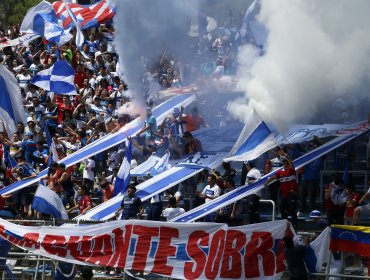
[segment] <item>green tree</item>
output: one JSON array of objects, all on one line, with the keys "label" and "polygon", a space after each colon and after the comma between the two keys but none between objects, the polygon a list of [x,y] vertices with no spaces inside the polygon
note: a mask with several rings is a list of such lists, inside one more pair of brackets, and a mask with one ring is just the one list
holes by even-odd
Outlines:
[{"label": "green tree", "polygon": [[[21,24],[23,20],[24,17],[29,9],[37,5],[42,1],[40,0],[22,0],[18,1],[12,0],[1,0],[0,3],[0,21],[4,24],[6,25],[11,24]],[[52,1],[47,1],[50,2]]]}]

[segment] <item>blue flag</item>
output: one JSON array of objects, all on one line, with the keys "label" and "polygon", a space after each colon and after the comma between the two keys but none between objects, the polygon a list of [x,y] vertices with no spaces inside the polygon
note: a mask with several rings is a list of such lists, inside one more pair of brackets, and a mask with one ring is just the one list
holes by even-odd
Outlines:
[{"label": "blue flag", "polygon": [[[0,119],[3,123],[8,133],[14,133],[16,130],[16,123],[21,120],[24,124],[26,119],[20,90],[16,79],[13,74],[2,65],[0,65]],[[2,124],[0,124],[0,128],[2,129]]]},{"label": "blue flag", "polygon": [[59,25],[58,18],[53,8],[52,4],[45,1],[42,1],[36,6],[30,9],[27,13],[23,20],[20,30],[21,32],[26,33],[37,34],[44,37],[47,41],[55,42],[59,47],[65,43],[69,42],[73,35],[70,33],[70,29],[64,29],[62,25]]},{"label": "blue flag", "polygon": [[47,69],[41,71],[37,73],[35,77],[30,82],[35,85],[48,91],[51,91],[58,94],[71,95],[77,95],[74,84],[74,71],[72,67],[64,60],[60,60],[55,62],[53,66]]},{"label": "blue flag", "polygon": [[130,181],[130,166],[132,155],[132,144],[130,140],[125,155],[125,156],[118,172],[115,183],[114,188],[114,196],[115,196],[126,191]]}]

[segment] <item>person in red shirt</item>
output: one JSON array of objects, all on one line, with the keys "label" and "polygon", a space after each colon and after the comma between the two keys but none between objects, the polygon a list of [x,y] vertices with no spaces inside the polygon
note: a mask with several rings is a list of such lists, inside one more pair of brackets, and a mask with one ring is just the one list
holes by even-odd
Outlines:
[{"label": "person in red shirt", "polygon": [[296,172],[292,161],[284,151],[283,167],[275,173],[275,175],[271,177],[266,181],[264,185],[266,186],[270,183],[275,180],[280,180],[280,210],[282,219],[287,219],[289,214],[292,218],[292,224],[296,226],[297,224],[297,191]]},{"label": "person in red shirt", "polygon": [[81,215],[85,213],[92,208],[92,202],[91,198],[87,193],[88,188],[84,185],[81,186],[79,186],[77,190],[78,192],[78,203],[73,207],[67,210],[69,211],[66,212],[70,213],[74,210],[78,208]]},{"label": "person in red shirt", "polygon": [[58,124],[63,123],[64,111],[69,111],[71,116],[73,116],[74,107],[69,98],[69,96],[65,95],[63,95],[62,99],[62,103],[58,103],[58,110],[59,108],[58,115]]},{"label": "person in red shirt", "polygon": [[100,183],[101,190],[103,195],[102,200],[104,202],[112,198],[113,197],[114,189],[113,185],[110,184],[107,180],[103,179]]},{"label": "person in red shirt", "polygon": [[181,116],[181,121],[183,121],[186,125],[186,130],[190,132],[192,132],[198,130],[202,127],[208,127],[203,117],[198,113],[198,109],[197,107],[193,107],[191,110],[191,114],[182,116],[182,113]]},{"label": "person in red shirt", "polygon": [[347,197],[345,213],[345,224],[348,225],[353,225],[353,216],[355,208],[359,205],[360,197],[358,193],[354,191],[356,190],[355,189],[354,185],[349,185],[347,188]]}]

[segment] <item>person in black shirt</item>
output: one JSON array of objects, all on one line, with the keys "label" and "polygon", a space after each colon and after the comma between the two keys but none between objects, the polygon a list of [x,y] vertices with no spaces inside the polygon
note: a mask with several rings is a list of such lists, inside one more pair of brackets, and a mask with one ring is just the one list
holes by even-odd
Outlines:
[{"label": "person in black shirt", "polygon": [[306,252],[306,245],[295,245],[292,238],[288,235],[286,233],[283,239],[284,243],[284,254],[286,261],[289,273],[290,273],[290,280],[301,280],[308,279],[308,274],[306,266],[304,260],[304,256]]},{"label": "person in black shirt", "polygon": [[122,209],[122,213],[121,220],[123,220],[136,219],[138,214],[142,214],[143,209],[141,199],[135,195],[136,189],[137,188],[133,185],[129,185],[127,189],[127,194],[123,196],[122,202],[120,207],[116,212],[116,217]]}]

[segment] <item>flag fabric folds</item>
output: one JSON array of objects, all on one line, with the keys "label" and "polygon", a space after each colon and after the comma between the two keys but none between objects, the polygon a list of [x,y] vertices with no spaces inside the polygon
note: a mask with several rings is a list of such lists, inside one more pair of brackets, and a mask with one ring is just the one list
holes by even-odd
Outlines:
[{"label": "flag fabric folds", "polygon": [[328,262],[330,254],[329,248],[330,238],[330,227],[326,227],[326,229],[317,237],[313,241],[309,243],[309,245],[305,254],[305,260],[306,266],[310,273],[316,272],[320,272],[322,270],[323,264]]},{"label": "flag fabric folds", "polygon": [[349,252],[360,255],[370,257],[370,227],[358,226],[333,225],[331,229],[330,250],[334,251]]},{"label": "flag fabric folds", "polygon": [[68,42],[73,37],[69,29],[66,29],[59,25],[57,16],[55,13],[51,4],[45,1],[42,1],[36,6],[30,9],[27,13],[20,27],[20,31],[24,33],[35,34],[45,37],[45,39],[49,41],[54,42],[59,46],[63,45],[63,44]]},{"label": "flag fabric folds", "polygon": [[[214,212],[223,207],[231,204],[242,199],[250,194],[254,193],[259,190],[263,189],[266,186],[262,185],[267,181],[268,177],[272,176],[278,171],[275,170],[265,175],[259,180],[249,185],[245,185],[240,187],[221,196],[209,202],[198,207],[192,209],[183,214],[178,216],[172,221],[177,222],[191,222],[211,213]],[[294,165],[296,170],[322,156],[328,153],[338,147],[358,137],[358,135],[346,135],[344,136],[335,138],[321,146],[294,160]]]},{"label": "flag fabric folds", "polygon": [[226,158],[225,161],[243,161],[252,160],[256,158],[265,152],[277,146],[278,144],[276,141],[274,136],[266,125],[257,114],[254,109],[251,109],[246,119],[245,125],[239,137],[234,146],[230,152],[229,157]]},{"label": "flag fabric folds", "polygon": [[58,94],[71,95],[77,95],[74,84],[74,71],[72,67],[64,60],[60,60],[55,62],[53,66],[47,69],[38,72],[35,76],[31,81],[31,83],[37,86],[46,90],[51,91]]},{"label": "flag fabric folds", "polygon": [[[102,0],[95,4],[89,5],[84,5],[69,3],[71,10],[79,22],[82,30],[96,26],[100,24],[105,23],[111,20],[115,14],[115,9],[109,5],[108,1]],[[66,28],[72,27],[74,24],[73,20],[70,16],[63,1],[57,1],[52,4],[55,12],[57,16],[62,22],[63,27]]]},{"label": "flag fabric folds", "polygon": [[[17,81],[13,74],[2,65],[0,65],[0,118],[3,122],[6,129],[8,133],[14,133],[16,130],[16,124],[19,120],[24,123],[26,119],[24,109],[22,105],[23,104],[20,89],[18,85]],[[2,124],[0,124],[0,129],[2,129]]]},{"label": "flag fabric folds", "polygon": [[57,219],[68,219],[67,211],[66,210],[61,199],[55,192],[51,190],[47,187],[42,184],[39,184],[32,203],[32,208],[44,214],[48,214],[52,216]]},{"label": "flag fabric folds", "polygon": [[132,155],[132,145],[131,141],[129,141],[125,156],[116,177],[114,188],[114,196],[115,196],[126,191],[128,186],[130,182],[130,166]]},{"label": "flag fabric folds", "polygon": [[66,0],[64,0],[64,3],[69,16],[73,22],[75,26],[77,32],[76,33],[76,46],[80,48],[83,45],[84,41],[84,36],[81,30],[80,24],[79,23],[76,17],[70,7]]},{"label": "flag fabric folds", "polygon": [[171,154],[167,153],[161,157],[157,156],[156,154],[152,154],[146,161],[134,168],[130,171],[132,177],[133,176],[145,176],[149,174],[152,176],[154,176],[168,169],[169,163],[169,157],[170,155]]}]

